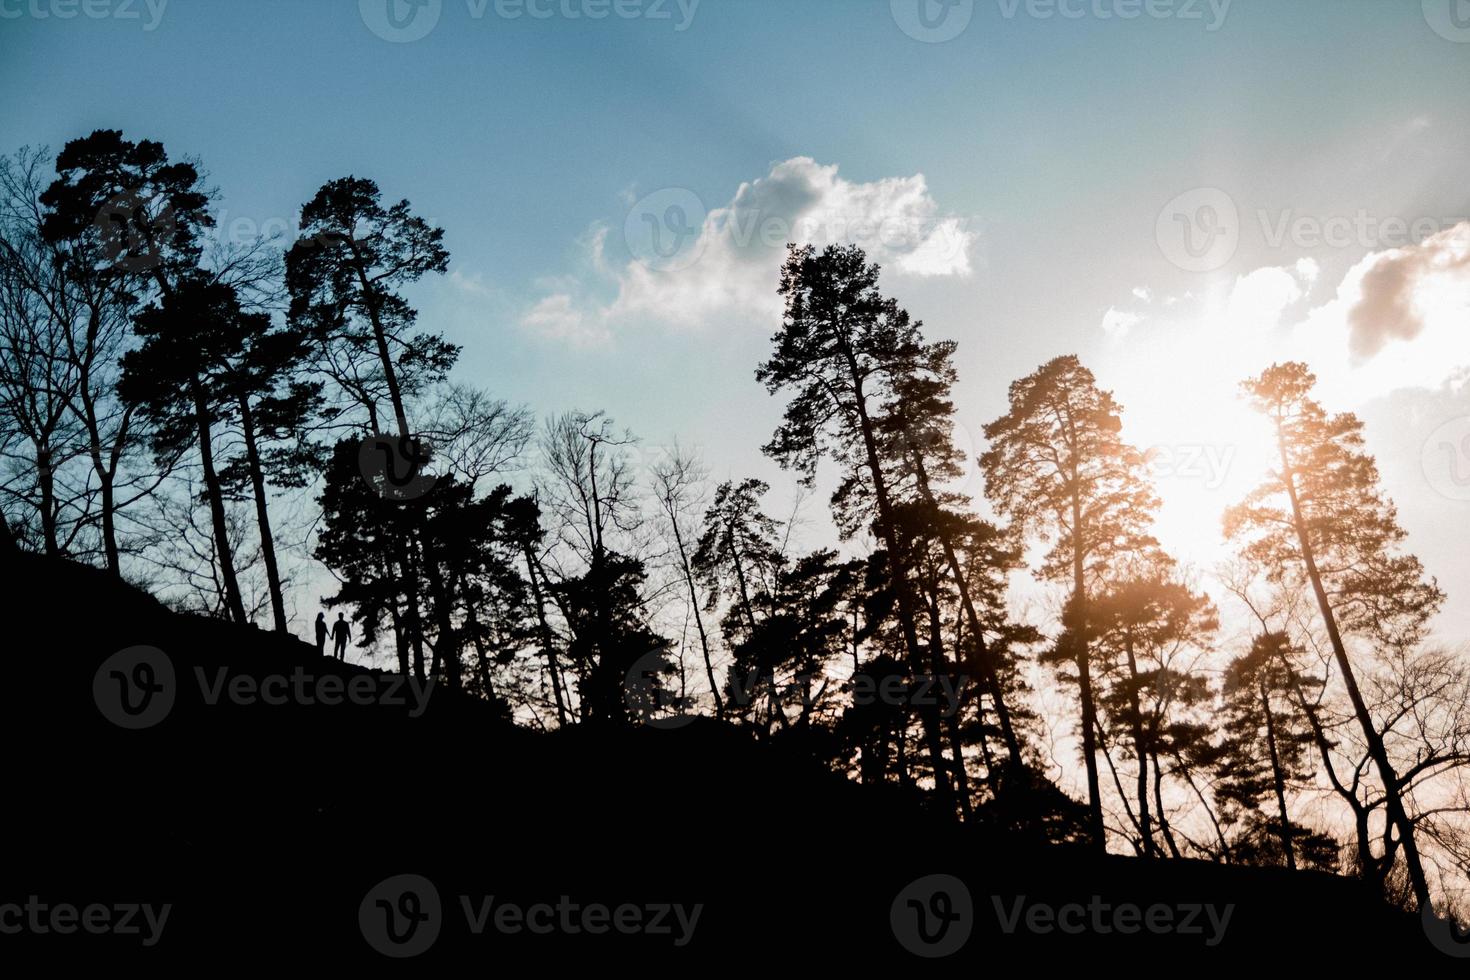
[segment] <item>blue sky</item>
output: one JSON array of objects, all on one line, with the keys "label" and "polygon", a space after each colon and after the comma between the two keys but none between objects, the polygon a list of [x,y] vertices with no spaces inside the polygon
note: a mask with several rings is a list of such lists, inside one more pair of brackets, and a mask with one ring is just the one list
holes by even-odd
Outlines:
[{"label": "blue sky", "polygon": [[[1249,423],[1233,414],[1232,385],[1276,357],[1307,356],[1335,407],[1360,410],[1416,549],[1453,595],[1445,626],[1470,629],[1470,561],[1463,546],[1470,491],[1438,464],[1470,466],[1470,396],[1464,384],[1469,273],[1457,263],[1456,219],[1470,216],[1469,11],[1438,0],[1215,0],[962,2],[947,13],[970,20],[950,39],[930,44],[904,32],[920,2],[945,15],[937,0],[729,0],[620,2],[639,16],[567,17],[597,9],[598,0],[537,0],[551,17],[503,17],[495,1],[443,0],[425,37],[396,43],[373,32],[387,0],[290,2],[95,0],[0,0],[0,129],[6,146],[52,145],[104,126],[201,158],[220,190],[223,222],[284,226],[325,179],[367,175],[447,229],[452,274],[413,293],[423,322],[466,348],[457,376],[540,412],[603,407],[655,445],[677,437],[702,448],[716,475],[776,472],[758,453],[781,409],[752,379],[776,323],[771,311],[779,249],[728,235],[764,221],[820,236],[855,221],[876,221],[888,287],[936,334],[960,341],[962,440],[1002,410],[1006,383],[1058,353],[1078,352],[1126,404],[1135,442],[1165,449],[1166,542],[1203,567],[1216,560],[1214,515],[1253,482]],[[639,262],[640,207],[674,193],[707,218],[688,267],[653,271]],[[1228,216],[1227,250],[1197,263],[1168,238],[1177,216],[1200,225]],[[1379,339],[1362,313],[1375,301],[1421,311],[1397,335]],[[1383,262],[1404,273],[1387,286],[1367,274]]]}]

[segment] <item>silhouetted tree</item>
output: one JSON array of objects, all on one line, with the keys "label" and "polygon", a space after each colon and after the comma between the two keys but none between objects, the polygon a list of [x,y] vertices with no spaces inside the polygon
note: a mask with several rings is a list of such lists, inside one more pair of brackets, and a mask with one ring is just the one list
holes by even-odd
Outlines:
[{"label": "silhouetted tree", "polygon": [[1293,571],[1301,571],[1309,583],[1358,725],[1382,786],[1388,827],[1396,830],[1413,893],[1420,908],[1428,905],[1430,894],[1411,819],[1404,806],[1400,779],[1363,695],[1343,635],[1355,633],[1371,643],[1403,647],[1418,641],[1444,597],[1416,558],[1399,550],[1406,533],[1399,526],[1393,504],[1382,495],[1373,458],[1363,451],[1362,424],[1352,413],[1331,415],[1309,396],[1316,380],[1304,364],[1276,364],[1243,386],[1253,405],[1272,422],[1280,468],[1225,517],[1226,535],[1243,541],[1244,554],[1264,567],[1270,580],[1280,582]]},{"label": "silhouetted tree", "polygon": [[[757,371],[757,378],[772,394],[791,391],[782,424],[764,450],[785,467],[796,469],[808,486],[814,478],[818,462],[824,455],[839,463],[843,484],[835,498],[846,534],[859,527],[856,484],[867,484],[862,496],[871,502],[872,525],[886,549],[899,626],[907,659],[915,671],[927,670],[931,663],[919,638],[908,560],[896,523],[895,500],[889,489],[898,460],[886,455],[875,419],[883,404],[894,396],[895,384],[919,370],[927,354],[917,326],[893,299],[883,296],[877,286],[879,270],[857,246],[829,246],[819,253],[811,245],[791,247],[781,273],[779,292],[786,302],[781,330],[773,338],[774,353]],[[939,806],[949,815],[955,812],[953,791],[946,769],[938,705],[921,712]]]},{"label": "silhouetted tree", "polygon": [[434,334],[414,333],[417,316],[398,291],[429,273],[444,273],[450,256],[442,244],[443,232],[412,213],[406,200],[384,207],[378,186],[371,180],[349,177],[327,182],[301,210],[300,237],[285,257],[291,319],[320,341],[322,370],[367,413],[372,432],[384,432],[379,405],[385,397],[400,439],[412,439],[406,404],[407,397],[443,377],[458,358],[458,348]]},{"label": "silhouetted tree", "polygon": [[1068,582],[1072,591],[1057,652],[1075,667],[1081,717],[1080,729],[1094,847],[1104,848],[1105,838],[1096,750],[1096,710],[1087,637],[1089,597],[1119,554],[1141,553],[1153,545],[1147,527],[1158,501],[1140,475],[1142,456],[1121,439],[1120,409],[1110,393],[1098,388],[1094,376],[1073,355],[1054,359],[1009,387],[1009,412],[984,428],[991,447],[982,457],[987,494],[999,512],[1010,518],[1023,533],[1055,537],[1038,574],[1050,579]]},{"label": "silhouetted tree", "polygon": [[695,554],[690,554],[691,529],[686,526],[691,510],[698,507],[707,472],[696,457],[676,445],[651,467],[652,490],[663,515],[665,530],[671,541],[679,575],[688,593],[689,609],[695,624],[706,674],[717,717],[724,719],[725,711],[713,665],[710,639],[705,628],[695,573]]},{"label": "silhouetted tree", "polygon": [[210,194],[193,162],[171,162],[161,144],[150,140],[131,142],[114,130],[98,130],[86,137],[68,142],[55,161],[56,177],[44,191],[37,192],[36,155],[6,175],[7,194],[27,223],[38,229],[48,260],[45,272],[31,277],[27,285],[57,323],[66,325],[58,334],[75,377],[70,406],[85,433],[84,442],[97,487],[96,516],[104,562],[114,576],[122,575],[118,517],[135,503],[152,495],[171,471],[173,462],[155,454],[153,467],[132,465],[153,436],[137,431],[136,406],[116,397],[117,362],[128,342],[132,319],[143,304],[173,290],[181,280],[196,275],[206,231],[214,225],[208,210]]},{"label": "silhouetted tree", "polygon": [[243,442],[244,453],[219,471],[224,486],[247,485],[253,499],[276,631],[287,632],[286,604],[269,513],[267,485],[302,488],[317,464],[319,449],[307,435],[320,407],[320,383],[306,380],[302,373],[310,348],[310,338],[293,325],[275,326],[268,314],[236,311],[238,349],[221,353],[227,359],[218,372],[233,403],[231,409]]},{"label": "silhouetted tree", "polygon": [[[635,441],[630,433],[617,431],[612,421],[600,413],[569,412],[547,421],[540,444],[546,471],[537,496],[544,511],[549,513],[564,559],[547,589],[562,615],[570,637],[566,653],[578,676],[579,708],[582,721],[623,722],[633,720],[629,708],[630,692],[647,699],[657,699],[663,675],[672,669],[666,658],[668,641],[651,630],[645,620],[642,591],[647,576],[642,559],[628,551],[639,546],[635,536],[643,522],[627,450]],[[636,691],[629,691],[631,674],[637,674]]]},{"label": "silhouetted tree", "polygon": [[757,627],[755,595],[769,592],[775,586],[775,577],[783,562],[779,540],[780,522],[763,513],[759,502],[770,489],[764,481],[750,478],[738,482],[725,481],[716,488],[713,501],[705,512],[697,545],[691,560],[691,566],[709,593],[708,608],[713,610],[722,599],[730,600],[735,616],[732,621],[749,637]]},{"label": "silhouetted tree", "polygon": [[1335,866],[1335,842],[1291,820],[1287,795],[1295,784],[1311,779],[1313,736],[1293,701],[1298,692],[1308,697],[1322,686],[1320,678],[1311,677],[1294,665],[1300,653],[1283,632],[1268,632],[1255,635],[1251,649],[1228,663],[1222,680],[1222,734],[1216,794],[1222,805],[1223,822],[1240,830],[1231,845],[1232,857],[1254,863],[1280,863],[1295,870],[1300,855],[1309,866]]},{"label": "silhouetted tree", "polygon": [[72,489],[67,484],[68,465],[85,452],[86,442],[74,407],[82,381],[78,365],[70,356],[71,334],[75,327],[64,272],[52,261],[54,252],[41,237],[38,176],[41,155],[23,149],[14,161],[0,157],[0,421],[0,455],[6,463],[3,485],[7,503],[20,503],[14,526],[26,534],[37,531],[42,552],[54,556],[71,552],[90,508],[85,485]]},{"label": "silhouetted tree", "polygon": [[214,426],[232,415],[235,401],[227,380],[227,366],[243,352],[241,313],[233,288],[199,277],[184,281],[138,315],[134,324],[142,346],[125,353],[119,391],[123,398],[142,406],[155,424],[154,443],[158,456],[168,458],[191,440],[198,453],[214,534],[227,611],[236,622],[246,621],[225,514],[225,497],[214,445]]},{"label": "silhouetted tree", "polygon": [[[286,282],[291,323],[319,341],[320,367],[355,404],[364,410],[372,433],[384,433],[379,405],[386,396],[395,425],[399,455],[420,465],[429,451],[412,432],[405,399],[443,378],[458,357],[458,348],[434,334],[413,332],[418,314],[402,297],[398,290],[430,273],[444,273],[450,256],[442,244],[443,232],[412,213],[406,200],[384,208],[378,186],[370,180],[348,177],[325,183],[301,211],[301,236],[286,255]],[[453,605],[452,583],[444,581],[430,543],[406,540],[395,560],[407,586],[407,602],[417,610],[420,573],[427,581],[441,644],[454,644],[454,631],[447,617]],[[445,661],[458,663],[457,651],[443,650]],[[413,630],[422,628],[411,611],[408,624]],[[421,565],[414,556],[418,550],[426,551]],[[450,673],[450,685],[458,684],[458,672]]]},{"label": "silhouetted tree", "polygon": [[360,646],[371,646],[386,623],[392,627],[400,673],[425,681],[428,671],[416,591],[413,598],[394,558],[405,550],[422,515],[414,508],[404,507],[377,491],[361,474],[358,440],[349,438],[336,443],[324,472],[323,488],[317,499],[323,515],[313,552],[315,558],[333,572],[339,583],[336,595],[324,598],[328,608],[343,604],[349,608]]},{"label": "silhouetted tree", "polygon": [[[1161,758],[1182,753],[1186,744],[1205,733],[1180,715],[1207,698],[1208,690],[1204,678],[1190,671],[1180,657],[1187,651],[1200,649],[1218,627],[1218,614],[1207,596],[1195,593],[1175,578],[1170,562],[1156,559],[1152,565],[1116,582],[1092,597],[1089,625],[1093,654],[1100,668],[1098,703],[1126,734],[1137,768],[1134,800],[1141,852],[1147,857],[1159,854],[1150,807],[1151,790],[1155,800],[1154,814],[1172,852],[1176,848],[1168,837],[1167,816],[1163,811]],[[1150,761],[1155,771],[1152,784],[1149,777]]]}]

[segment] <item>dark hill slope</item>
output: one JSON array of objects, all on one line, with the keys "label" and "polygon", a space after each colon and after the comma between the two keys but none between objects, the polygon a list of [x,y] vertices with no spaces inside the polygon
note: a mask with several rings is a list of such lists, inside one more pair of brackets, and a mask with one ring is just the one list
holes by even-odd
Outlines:
[{"label": "dark hill slope", "polygon": [[[358,914],[371,888],[392,874],[422,875],[439,896],[438,939],[411,965],[446,968],[459,956],[490,969],[576,960],[596,965],[725,965],[732,970],[783,974],[818,965],[922,966],[896,939],[889,912],[899,892],[920,876],[942,873],[964,880],[973,902],[972,934],[945,965],[1116,960],[1140,964],[1351,960],[1367,950],[1444,968],[1455,964],[1429,948],[1417,919],[1389,909],[1352,881],[1322,875],[1090,856],[933,824],[903,800],[855,785],[768,749],[715,722],[697,721],[673,730],[530,732],[510,727],[477,701],[433,690],[421,715],[393,704],[243,703],[242,691],[301,683],[312,696],[354,683],[384,694],[388,676],[338,664],[297,640],[169,612],[151,598],[82,566],[25,556],[7,558],[12,637],[3,689],[6,758],[4,903],[172,904],[160,941],[144,949],[141,936],[0,934],[0,953],[189,960],[205,966],[259,961],[307,967],[393,965],[367,943]],[[650,919],[664,903],[703,904],[691,941],[676,947],[677,920],[662,916],[675,935],[473,933],[466,917],[491,895],[495,904],[638,905]],[[1088,931],[1075,935],[1003,927],[1024,895],[1024,904],[1151,905],[1233,907],[1221,943],[1206,945],[1216,928],[1198,913],[1202,934],[1098,933],[1119,924],[1111,912],[1084,910]],[[136,644],[164,651],[172,682],[151,662],[153,686],[173,691],[173,705],[157,724],[131,731],[109,721],[123,686],[149,677],[111,656]],[[368,923],[388,921],[374,894],[366,903]]]}]

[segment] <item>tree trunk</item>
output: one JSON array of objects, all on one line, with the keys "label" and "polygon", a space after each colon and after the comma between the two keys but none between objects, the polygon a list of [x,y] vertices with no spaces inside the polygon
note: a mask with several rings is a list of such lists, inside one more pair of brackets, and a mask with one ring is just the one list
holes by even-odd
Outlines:
[{"label": "tree trunk", "polygon": [[1276,739],[1274,718],[1271,709],[1264,673],[1259,679],[1258,690],[1265,719],[1268,752],[1279,816],[1279,835],[1287,867],[1292,870],[1297,869],[1292,841],[1291,830],[1285,795],[1285,779],[1281,763]]},{"label": "tree trunk", "polygon": [[1133,638],[1130,634],[1125,637],[1125,649],[1130,682],[1130,707],[1132,714],[1131,732],[1139,768],[1136,783],[1136,790],[1139,807],[1139,826],[1144,845],[1144,856],[1151,857],[1156,853],[1153,837],[1148,798],[1148,767],[1149,749],[1146,743],[1141,702],[1138,690],[1138,672],[1133,643]]},{"label": "tree trunk", "polygon": [[225,594],[225,602],[233,621],[243,624],[247,619],[234,567],[232,550],[230,546],[222,493],[213,458],[210,420],[200,381],[196,377],[191,384],[203,475]]},{"label": "tree trunk", "polygon": [[545,613],[545,600],[540,584],[534,552],[530,544],[526,542],[523,546],[523,552],[535,604],[539,631],[541,635],[543,651],[547,659],[557,711],[559,725],[564,728],[567,723],[567,714],[554,645],[554,637]]},{"label": "tree trunk", "polygon": [[40,495],[40,514],[43,537],[44,554],[53,557],[59,556],[60,551],[57,537],[54,483],[54,474],[50,449],[44,445],[37,445],[37,472]]},{"label": "tree trunk", "polygon": [[259,453],[253,417],[248,397],[242,393],[238,399],[241,416],[241,424],[249,473],[255,505],[263,560],[265,566],[273,611],[276,632],[286,633],[288,629],[284,601],[281,577],[279,571],[269,517],[265,481]]},{"label": "tree trunk", "polygon": [[[894,589],[901,630],[912,669],[922,670],[924,662],[920,649],[910,589],[908,585],[906,556],[899,544],[892,509],[862,386],[862,375],[852,351],[843,345],[853,387],[854,403],[873,487],[878,516],[878,528],[887,548],[890,576]],[[946,776],[937,705],[920,713],[921,725],[931,759],[937,800],[949,819],[953,819],[955,811],[953,792]]]},{"label": "tree trunk", "polygon": [[1095,729],[1096,715],[1090,673],[1090,658],[1087,634],[1087,604],[1083,553],[1080,541],[1081,505],[1079,497],[1074,493],[1072,500],[1073,570],[1074,588],[1072,601],[1074,622],[1072,641],[1075,647],[1074,657],[1078,671],[1079,696],[1082,718],[1082,745],[1088,790],[1088,815],[1093,847],[1100,851],[1106,851],[1106,836],[1101,805],[1100,783],[1096,755]]},{"label": "tree trunk", "polygon": [[[958,716],[958,703],[948,706],[953,710],[944,718],[953,764],[952,768],[962,816],[967,822],[972,816],[972,810],[967,773],[964,765],[963,742]],[[927,606],[930,630],[931,669],[937,682],[938,677],[951,677],[949,669],[942,661],[943,642],[936,583],[936,587],[931,589]]]},{"label": "tree trunk", "polygon": [[[970,627],[982,681],[991,697],[1012,766],[1019,770],[1023,764],[1020,744],[1012,725],[1010,712],[1004,697],[995,663],[991,659],[984,639],[983,630],[968,589],[967,583],[949,535],[942,529],[938,535],[951,574],[960,597],[962,608]],[[914,463],[919,488],[927,504],[937,507],[928,481],[926,469],[918,452],[911,447],[910,453]],[[957,660],[963,663],[957,648]]]},{"label": "tree trunk", "polygon": [[691,606],[701,645],[702,654],[707,676],[715,706],[717,718],[724,720],[724,708],[712,664],[712,659],[707,635],[703,624],[695,585],[677,517],[671,510],[670,519],[678,549],[681,567],[689,593]]},{"label": "tree trunk", "polygon": [[1419,909],[1429,908],[1430,891],[1415,839],[1413,823],[1404,811],[1397,774],[1388,757],[1383,739],[1375,727],[1359,689],[1328,597],[1318,569],[1295,486],[1295,476],[1288,457],[1284,435],[1278,420],[1277,438],[1282,468],[1282,478],[1291,506],[1292,518],[1302,557],[1337,663],[1343,675],[1344,683],[1371,757],[1382,781],[1385,798],[1386,820],[1398,829],[1408,875]]}]

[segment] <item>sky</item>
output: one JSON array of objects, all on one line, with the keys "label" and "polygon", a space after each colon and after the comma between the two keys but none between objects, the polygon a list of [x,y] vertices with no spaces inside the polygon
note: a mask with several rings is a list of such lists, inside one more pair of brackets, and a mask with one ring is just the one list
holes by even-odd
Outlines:
[{"label": "sky", "polygon": [[[1270,446],[1236,395],[1239,381],[1279,359],[1307,360],[1329,408],[1358,412],[1414,550],[1451,596],[1438,625],[1448,639],[1470,634],[1470,183],[1470,3],[1459,0],[439,0],[0,0],[0,150],[62,143],[104,126],[201,160],[218,189],[219,236],[293,231],[299,207],[325,180],[357,174],[446,229],[450,273],[412,288],[422,324],[464,347],[454,376],[542,414],[604,408],[655,451],[676,439],[701,450],[715,478],[759,475],[773,483],[772,512],[788,506],[792,483],[759,453],[783,408],[753,378],[780,320],[775,280],[785,241],[857,240],[883,267],[883,283],[934,336],[957,340],[959,444],[978,454],[983,425],[1005,411],[1006,385],[1056,355],[1076,352],[1123,404],[1127,438],[1150,450],[1161,495],[1160,538],[1179,557],[1205,571],[1225,556],[1218,515],[1259,480]],[[973,467],[963,489],[982,493]]]}]

